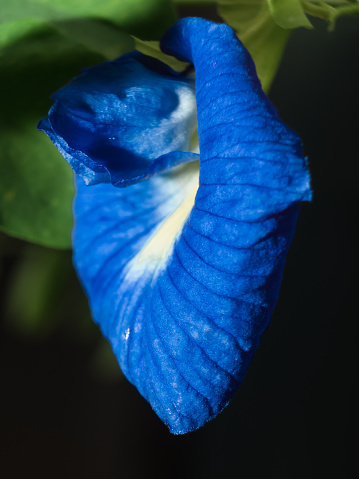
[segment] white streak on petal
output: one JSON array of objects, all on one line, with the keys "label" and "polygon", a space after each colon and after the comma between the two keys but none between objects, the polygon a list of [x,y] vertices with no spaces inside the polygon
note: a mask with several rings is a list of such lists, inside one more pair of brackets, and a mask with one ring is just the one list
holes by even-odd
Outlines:
[{"label": "white streak on petal", "polygon": [[128,272],[127,279],[134,280],[143,275],[144,271],[154,271],[164,264],[171,253],[176,239],[180,233],[185,222],[193,206],[198,187],[198,166],[193,165],[182,167],[183,171],[175,181],[171,181],[167,183],[172,189],[178,189],[182,194],[182,201],[173,206],[173,210],[159,226],[146,243],[142,249],[133,259],[128,266]]}]

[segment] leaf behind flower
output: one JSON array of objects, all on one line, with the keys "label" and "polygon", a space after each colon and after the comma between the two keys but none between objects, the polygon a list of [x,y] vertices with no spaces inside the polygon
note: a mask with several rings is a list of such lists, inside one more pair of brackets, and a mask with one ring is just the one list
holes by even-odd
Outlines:
[{"label": "leaf behind flower", "polygon": [[258,75],[262,84],[264,91],[268,92],[277,70],[288,38],[290,30],[281,28],[275,21],[272,15],[266,0],[218,0],[218,12],[225,22],[235,29],[240,39],[249,51],[255,63]]},{"label": "leaf behind flower", "polygon": [[174,70],[180,72],[186,69],[189,64],[181,61],[172,56],[166,54],[162,52],[159,45],[159,41],[147,41],[139,39],[140,38],[133,37],[135,44],[135,49],[146,55],[150,56],[159,60],[171,67]]}]

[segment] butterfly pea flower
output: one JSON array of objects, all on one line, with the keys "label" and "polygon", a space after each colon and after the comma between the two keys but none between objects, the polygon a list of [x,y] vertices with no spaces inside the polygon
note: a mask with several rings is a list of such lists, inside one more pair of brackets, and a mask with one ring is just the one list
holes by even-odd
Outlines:
[{"label": "butterfly pea flower", "polygon": [[[174,434],[182,434],[197,429],[222,411],[240,385],[277,301],[286,255],[293,236],[300,203],[311,199],[309,172],[298,136],[282,123],[275,109],[263,92],[251,57],[229,26],[197,18],[185,18],[173,25],[162,38],[161,47],[164,52],[194,65],[196,77],[176,72],[160,62],[136,52],[86,70],[53,95],[54,105],[39,126],[50,138],[77,174],[73,239],[74,263],[89,300],[93,317],[110,343],[125,376],[150,403],[155,411]],[[199,154],[191,151],[190,140],[198,118]]]}]

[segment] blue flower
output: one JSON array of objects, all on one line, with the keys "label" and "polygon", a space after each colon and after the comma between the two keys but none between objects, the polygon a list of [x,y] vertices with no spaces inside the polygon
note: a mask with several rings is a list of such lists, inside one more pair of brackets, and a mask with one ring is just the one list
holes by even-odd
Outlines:
[{"label": "blue flower", "polygon": [[[192,78],[176,73],[161,63],[136,52],[87,70],[54,95],[55,104],[38,128],[45,131],[79,176],[74,207],[75,225],[73,236],[74,262],[89,299],[94,319],[110,342],[124,374],[138,389],[174,434],[182,434],[198,428],[221,412],[241,383],[277,300],[286,255],[293,235],[300,202],[311,199],[308,168],[297,135],[284,125],[262,90],[251,58],[230,27],[196,18],[179,20],[164,36],[161,43],[162,51],[194,64],[196,75],[195,99]],[[196,104],[199,136],[200,168],[196,155],[189,151],[189,140],[194,127]]]}]

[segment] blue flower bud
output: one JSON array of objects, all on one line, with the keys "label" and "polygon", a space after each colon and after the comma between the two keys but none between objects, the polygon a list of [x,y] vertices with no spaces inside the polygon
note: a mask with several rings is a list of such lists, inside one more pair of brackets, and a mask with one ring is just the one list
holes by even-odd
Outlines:
[{"label": "blue flower bud", "polygon": [[284,125],[262,90],[251,58],[230,27],[196,18],[185,18],[176,23],[163,37],[160,47],[167,53],[193,63],[196,71],[196,95],[200,156],[199,172],[195,155],[189,151],[189,140],[194,124],[193,87],[191,79],[175,73],[162,64],[135,53],[88,70],[54,95],[55,104],[46,119],[40,124],[79,176],[75,203],[74,262],[89,299],[94,319],[110,342],[123,371],[174,434],[182,434],[200,427],[223,410],[241,383],[277,300],[286,255],[293,235],[300,202],[311,199],[308,168],[297,135]]}]

